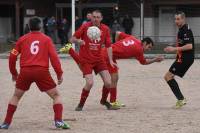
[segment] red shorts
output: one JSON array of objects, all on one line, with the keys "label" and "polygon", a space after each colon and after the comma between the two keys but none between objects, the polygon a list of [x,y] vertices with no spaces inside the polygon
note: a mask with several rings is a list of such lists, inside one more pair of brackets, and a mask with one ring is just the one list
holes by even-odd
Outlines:
[{"label": "red shorts", "polygon": [[[108,54],[106,49],[102,49],[102,52],[104,60],[106,60],[106,64],[109,72],[110,74],[117,73],[118,73],[118,69],[115,65],[113,68],[110,64]],[[115,61],[117,60],[113,58],[113,62],[116,63],[118,63]]]},{"label": "red shorts", "polygon": [[[109,62],[108,59],[106,63],[107,63],[108,70],[110,74],[117,73],[118,73],[118,67],[116,66],[112,67]],[[117,64],[116,60],[114,59],[113,58],[113,62]]]},{"label": "red shorts", "polygon": [[80,63],[80,67],[83,73],[83,75],[92,74],[93,69],[96,75],[97,74],[102,71],[104,70],[108,70],[107,66],[105,61],[100,61],[92,64],[86,63]]},{"label": "red shorts", "polygon": [[56,87],[56,84],[52,78],[48,69],[41,67],[24,67],[26,68],[21,68],[20,73],[17,79],[16,84],[16,88],[21,90],[25,91],[29,90],[30,86],[34,81],[40,90],[41,91],[47,91]]}]

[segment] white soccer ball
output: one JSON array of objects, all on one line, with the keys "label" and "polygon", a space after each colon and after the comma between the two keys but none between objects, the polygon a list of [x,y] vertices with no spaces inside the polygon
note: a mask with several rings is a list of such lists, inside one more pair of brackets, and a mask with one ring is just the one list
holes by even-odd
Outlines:
[{"label": "white soccer ball", "polygon": [[87,33],[88,38],[93,41],[97,40],[100,41],[101,33],[100,29],[99,28],[95,26],[92,26],[88,28]]}]

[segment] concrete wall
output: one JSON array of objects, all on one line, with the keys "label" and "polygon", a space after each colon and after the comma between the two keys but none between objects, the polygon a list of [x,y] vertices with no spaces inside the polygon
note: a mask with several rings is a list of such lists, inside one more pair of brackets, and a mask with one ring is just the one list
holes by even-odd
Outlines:
[{"label": "concrete wall", "polygon": [[[27,24],[28,24],[31,17],[24,17],[24,29],[26,25]],[[42,17],[38,17],[41,19],[42,25],[43,27],[43,18]],[[41,29],[42,31],[43,33],[43,28]]]},{"label": "concrete wall", "polygon": [[8,38],[11,38],[12,34],[12,29],[11,18],[0,18],[0,42],[2,43],[3,41],[3,43],[7,41]]},{"label": "concrete wall", "polygon": [[187,21],[189,25],[193,32],[194,36],[196,36],[195,39],[195,43],[200,43],[200,17],[190,17],[186,19],[188,20]]},{"label": "concrete wall", "polygon": [[[173,23],[175,22],[172,19],[169,24],[165,19],[153,18],[144,18],[144,35],[147,36],[153,36],[151,37],[155,40],[154,41],[166,43],[169,42],[174,42],[176,38],[177,30],[178,30]],[[195,43],[200,43],[200,17],[188,17],[187,20],[187,22],[192,30],[195,37]],[[140,36],[140,18],[133,18],[135,25],[133,29],[132,30],[132,34],[136,36]],[[163,37],[159,37],[159,36],[163,36]],[[167,37],[168,35],[170,37]],[[165,35],[166,37],[164,37]]]}]

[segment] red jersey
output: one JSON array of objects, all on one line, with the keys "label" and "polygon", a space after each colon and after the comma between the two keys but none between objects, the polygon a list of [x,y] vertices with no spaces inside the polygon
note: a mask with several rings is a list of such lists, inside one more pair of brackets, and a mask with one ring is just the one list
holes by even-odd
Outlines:
[{"label": "red jersey", "polygon": [[11,51],[9,59],[9,66],[11,74],[16,76],[17,75],[16,64],[17,57],[20,53],[20,68],[27,67],[37,66],[46,68],[47,70],[49,67],[49,58],[50,60],[52,65],[58,77],[59,78],[60,78],[63,72],[61,68],[61,65],[55,49],[54,45],[49,37],[40,32],[31,32],[21,37],[16,43],[16,44],[15,48]]},{"label": "red jersey", "polygon": [[88,63],[94,63],[99,61],[103,59],[103,57],[101,53],[101,50],[103,43],[107,49],[109,47],[111,46],[110,31],[107,25],[102,24],[98,27],[101,31],[101,40],[99,41],[92,41],[88,38],[87,33],[88,28],[92,26],[93,26],[92,22],[88,22],[84,24],[75,32],[74,36],[79,39],[81,39],[85,41],[85,45],[81,45],[79,53],[81,60],[82,60]]},{"label": "red jersey", "polygon": [[134,57],[135,58],[142,64],[145,64],[146,63],[146,59],[144,58],[144,54],[143,47],[141,42],[142,41],[138,39],[133,36],[126,34],[122,32],[121,32],[118,39],[116,43],[112,44],[113,56],[114,59],[126,59]]}]

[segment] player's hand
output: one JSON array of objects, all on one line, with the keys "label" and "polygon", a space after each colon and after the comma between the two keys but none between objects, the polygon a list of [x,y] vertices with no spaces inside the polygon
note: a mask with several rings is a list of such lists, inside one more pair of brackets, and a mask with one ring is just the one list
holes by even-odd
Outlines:
[{"label": "player's hand", "polygon": [[164,56],[162,55],[157,55],[159,56],[155,57],[155,62],[160,62],[164,60]]},{"label": "player's hand", "polygon": [[110,64],[113,68],[116,67],[118,68],[118,66],[115,62],[111,61],[110,60]]},{"label": "player's hand", "polygon": [[14,83],[17,79],[18,75],[12,75],[12,80]]},{"label": "player's hand", "polygon": [[57,84],[59,85],[62,84],[63,80],[63,77],[60,77],[58,80]]},{"label": "player's hand", "polygon": [[78,39],[77,42],[78,45],[85,45],[85,41],[80,39]]},{"label": "player's hand", "polygon": [[164,47],[164,51],[168,53],[175,52],[176,51],[176,47],[168,46],[165,48]]}]

